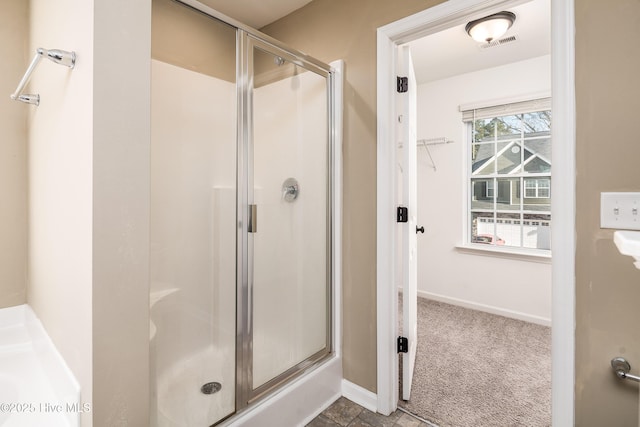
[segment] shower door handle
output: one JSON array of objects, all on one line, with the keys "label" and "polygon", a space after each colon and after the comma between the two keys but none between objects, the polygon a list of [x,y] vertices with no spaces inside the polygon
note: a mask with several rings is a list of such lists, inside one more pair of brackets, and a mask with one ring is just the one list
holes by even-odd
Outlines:
[{"label": "shower door handle", "polygon": [[256,233],[257,231],[257,205],[253,204],[249,204],[248,217],[248,232],[251,233]]}]

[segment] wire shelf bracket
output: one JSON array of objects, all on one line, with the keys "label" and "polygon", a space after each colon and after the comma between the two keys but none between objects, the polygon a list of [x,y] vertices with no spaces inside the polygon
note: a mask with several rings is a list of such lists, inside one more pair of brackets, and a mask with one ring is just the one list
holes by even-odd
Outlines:
[{"label": "wire shelf bracket", "polygon": [[429,157],[432,164],[431,166],[435,172],[437,170],[436,165],[429,149],[429,146],[435,145],[448,144],[455,142],[444,137],[439,137],[441,138],[420,139],[417,141],[418,145],[423,146],[425,149]]}]

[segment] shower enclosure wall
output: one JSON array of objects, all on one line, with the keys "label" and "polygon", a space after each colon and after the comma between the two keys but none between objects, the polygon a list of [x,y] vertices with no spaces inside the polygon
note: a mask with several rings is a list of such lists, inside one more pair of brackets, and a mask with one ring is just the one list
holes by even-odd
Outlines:
[{"label": "shower enclosure wall", "polygon": [[219,423],[332,356],[333,146],[335,132],[332,102],[335,75],[329,66],[281,45],[276,41],[232,21],[191,1],[189,6],[169,0],[153,0],[152,41],[151,264],[151,424],[161,426],[204,426]]}]

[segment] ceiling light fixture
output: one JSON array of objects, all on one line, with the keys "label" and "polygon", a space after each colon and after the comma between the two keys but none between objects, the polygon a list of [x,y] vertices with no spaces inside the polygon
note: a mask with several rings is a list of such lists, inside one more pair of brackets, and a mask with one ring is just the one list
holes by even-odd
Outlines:
[{"label": "ceiling light fixture", "polygon": [[516,16],[513,12],[503,11],[469,22],[465,27],[466,32],[475,40],[481,43],[485,42],[489,43],[493,40],[498,38],[505,34],[508,29],[512,26],[515,20]]}]

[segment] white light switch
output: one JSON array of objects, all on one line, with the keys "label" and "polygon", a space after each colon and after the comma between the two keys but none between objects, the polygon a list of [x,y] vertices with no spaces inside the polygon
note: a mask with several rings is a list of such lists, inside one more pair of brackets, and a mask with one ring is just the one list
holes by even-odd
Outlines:
[{"label": "white light switch", "polygon": [[632,230],[640,230],[640,192],[603,192],[601,195],[601,205],[600,224],[601,228],[625,229]]}]

